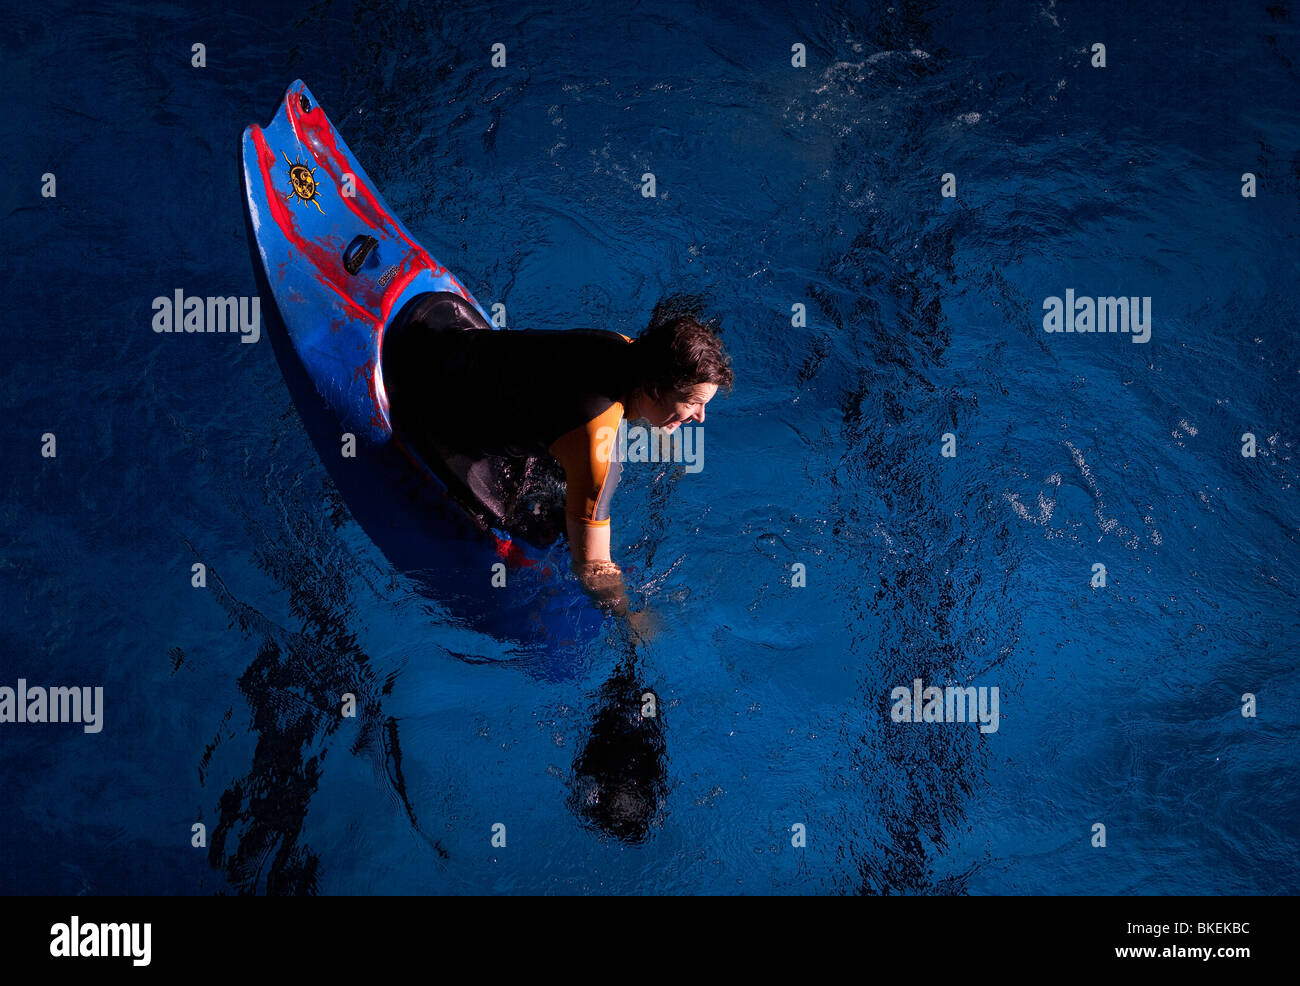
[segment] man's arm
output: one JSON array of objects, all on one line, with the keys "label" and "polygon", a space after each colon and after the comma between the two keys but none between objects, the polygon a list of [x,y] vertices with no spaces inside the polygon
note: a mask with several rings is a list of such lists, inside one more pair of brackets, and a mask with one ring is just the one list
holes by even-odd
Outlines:
[{"label": "man's arm", "polygon": [[614,403],[605,412],[554,442],[549,451],[561,462],[566,474],[566,513],[573,568],[585,590],[602,609],[620,618],[643,641],[648,641],[655,631],[649,610],[631,611],[628,602],[628,593],[620,567],[611,560],[609,506],[622,466],[614,455],[614,441],[622,416],[622,406]]},{"label": "man's arm", "polygon": [[609,507],[621,470],[621,463],[614,454],[614,442],[622,417],[622,404],[613,403],[597,416],[564,435],[550,446],[550,452],[559,460],[565,471],[567,529],[571,550],[573,571],[579,576],[584,587],[603,609],[624,617],[628,611],[626,590],[620,568],[611,560]]},{"label": "man's arm", "polygon": [[626,616],[628,611],[627,592],[620,567],[612,561],[610,551],[610,528],[608,524],[601,526],[589,526],[570,516],[567,522],[573,570],[579,577],[585,590],[604,608],[618,616]]}]

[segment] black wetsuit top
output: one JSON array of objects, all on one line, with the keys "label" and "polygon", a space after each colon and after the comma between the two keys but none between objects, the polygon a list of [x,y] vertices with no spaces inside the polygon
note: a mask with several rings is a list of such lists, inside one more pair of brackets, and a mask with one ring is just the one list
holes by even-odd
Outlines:
[{"label": "black wetsuit top", "polygon": [[[492,513],[501,514],[511,491],[500,488],[516,480],[500,479],[499,460],[528,460],[550,456],[563,466],[566,485],[566,515],[591,527],[609,524],[609,502],[619,477],[616,442],[608,440],[623,419],[626,401],[636,385],[629,338],[612,331],[581,329],[565,331],[499,330],[486,326],[473,308],[454,295],[440,293],[419,297],[406,305],[385,336],[382,370],[394,429],[409,439],[425,459],[439,459],[451,469]],[[489,471],[497,478],[484,480]]]}]

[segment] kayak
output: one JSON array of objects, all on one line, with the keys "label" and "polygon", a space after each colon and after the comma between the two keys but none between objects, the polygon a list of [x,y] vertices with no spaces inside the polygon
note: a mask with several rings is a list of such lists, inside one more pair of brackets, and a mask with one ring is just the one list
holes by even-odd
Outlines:
[{"label": "kayak", "polygon": [[[413,442],[392,419],[383,377],[383,349],[387,332],[496,327],[461,281],[427,251],[388,206],[305,84],[299,79],[289,86],[277,113],[267,126],[251,125],[244,130],[242,147],[246,226],[267,330],[290,392],[320,456],[357,521],[402,571],[416,572],[443,602],[449,597],[494,624],[512,627],[514,636],[578,638],[601,618],[567,570],[567,550],[559,541],[563,531],[562,486],[556,490],[551,462],[551,484],[538,486],[536,501],[507,518],[459,481],[454,458],[431,458],[429,441]],[[475,470],[514,477],[529,463],[484,457]],[[449,324],[429,326],[430,313]]]}]

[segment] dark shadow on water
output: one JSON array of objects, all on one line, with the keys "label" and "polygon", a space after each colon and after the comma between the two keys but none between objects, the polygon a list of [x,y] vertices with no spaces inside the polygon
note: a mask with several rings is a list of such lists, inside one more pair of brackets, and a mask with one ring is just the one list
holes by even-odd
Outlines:
[{"label": "dark shadow on water", "polygon": [[[297,633],[281,627],[251,606],[233,597],[214,569],[208,576],[215,598],[244,637],[258,641],[255,658],[239,677],[239,689],[249,708],[256,743],[252,762],[244,776],[232,781],[218,799],[218,818],[212,828],[208,849],[209,864],[223,872],[237,894],[316,894],[321,865],[318,855],[301,841],[303,826],[335,735],[343,724],[354,723],[359,733],[348,752],[371,759],[404,811],[412,827],[441,859],[449,855],[439,842],[426,835],[408,796],[395,720],[382,714],[382,698],[389,685],[379,678],[348,626],[352,608],[344,574],[337,583],[322,577],[314,559],[320,533],[307,529],[285,534],[258,555],[259,565],[289,593],[290,608],[303,622]],[[342,716],[343,695],[355,697],[355,718]],[[205,751],[201,775],[215,744]]]},{"label": "dark shadow on water", "polygon": [[626,655],[598,692],[598,708],[586,740],[572,766],[568,806],[583,823],[622,842],[642,843],[662,822],[666,793],[667,759],[662,708],[657,695],[642,683],[637,669],[638,655],[629,641]]}]

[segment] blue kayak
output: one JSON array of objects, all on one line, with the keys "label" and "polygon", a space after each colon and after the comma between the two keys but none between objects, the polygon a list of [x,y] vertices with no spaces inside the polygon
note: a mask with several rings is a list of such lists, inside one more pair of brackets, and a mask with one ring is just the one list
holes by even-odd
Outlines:
[{"label": "blue kayak", "polygon": [[[356,519],[400,570],[415,574],[432,594],[475,625],[522,640],[580,641],[601,619],[567,569],[567,549],[557,541],[561,526],[527,522],[543,512],[535,502],[512,525],[476,500],[447,463],[422,457],[392,420],[382,372],[385,333],[402,331],[407,311],[446,312],[457,328],[494,328],[480,305],[449,269],[440,264],[393,214],[301,79],[290,85],[278,111],[268,126],[249,125],[242,139],[246,218],[267,331],[294,401],[322,459]],[[545,510],[553,515],[563,502],[552,491]],[[511,464],[492,462],[485,465],[507,471]]]}]

